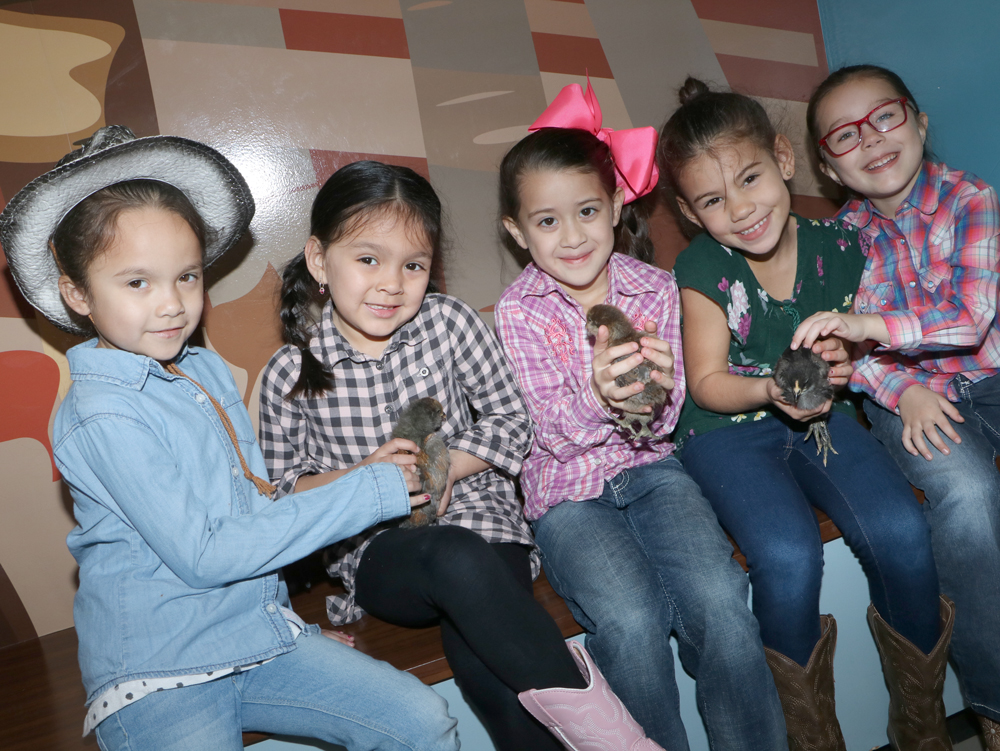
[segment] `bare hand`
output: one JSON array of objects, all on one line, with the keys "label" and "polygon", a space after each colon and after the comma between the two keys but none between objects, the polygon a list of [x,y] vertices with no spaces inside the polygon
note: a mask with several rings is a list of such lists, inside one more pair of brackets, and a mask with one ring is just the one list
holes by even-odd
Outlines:
[{"label": "bare hand", "polygon": [[791,344],[792,349],[797,349],[800,345],[811,347],[818,338],[836,336],[848,341],[857,342],[873,339],[888,343],[888,332],[881,316],[870,314],[849,314],[824,311],[820,311],[805,319],[795,331]]},{"label": "bare hand", "polygon": [[326,637],[344,644],[349,647],[354,648],[355,644],[354,636],[342,631],[336,631],[325,629],[321,629],[321,634]]},{"label": "bare hand", "polygon": [[[596,397],[605,408],[623,409],[625,401],[630,397],[644,390],[644,383],[637,382],[621,387],[617,386],[616,379],[642,363],[643,355],[638,352],[639,346],[636,342],[630,342],[608,348],[608,330],[606,326],[600,326],[595,341],[593,368],[591,385]],[[628,355],[634,353],[619,362],[613,362],[618,358]],[[653,408],[646,406],[644,411],[651,412]]]},{"label": "bare hand", "polygon": [[674,388],[674,359],[670,345],[664,340],[655,337],[656,329],[656,322],[648,319],[645,324],[645,329],[648,335],[642,338],[640,354],[661,368],[663,372],[653,370],[650,377],[658,383],[668,392]]},{"label": "bare hand", "polygon": [[964,418],[953,404],[939,394],[921,385],[916,384],[906,388],[898,402],[899,413],[903,423],[902,443],[909,454],[922,456],[930,462],[933,456],[926,444],[925,437],[944,455],[950,454],[950,449],[942,438],[938,430],[942,432],[956,444],[961,444],[961,439],[949,420],[962,423]]},{"label": "bare hand", "polygon": [[441,517],[445,515],[451,500],[453,488],[456,480],[453,472],[449,471],[449,476],[441,497],[439,501],[436,516]]},{"label": "bare hand", "polygon": [[769,402],[777,407],[790,416],[794,420],[805,422],[816,416],[821,415],[827,412],[831,409],[833,401],[831,398],[818,407],[811,410],[800,409],[784,401],[781,390],[776,384],[773,378],[768,378],[765,382],[766,395]]},{"label": "bare hand", "polygon": [[400,438],[392,438],[357,465],[362,466],[379,462],[396,464],[403,472],[408,491],[411,493],[411,507],[419,506],[428,501],[429,497],[420,496],[412,497],[413,493],[419,493],[422,487],[416,468],[417,454],[420,450],[419,446],[411,440]]},{"label": "bare hand", "polygon": [[818,339],[813,343],[811,348],[814,353],[820,355],[824,361],[829,362],[828,380],[834,387],[841,387],[847,384],[853,372],[853,368],[850,361],[850,354],[843,340],[837,337],[831,337],[823,339]]}]

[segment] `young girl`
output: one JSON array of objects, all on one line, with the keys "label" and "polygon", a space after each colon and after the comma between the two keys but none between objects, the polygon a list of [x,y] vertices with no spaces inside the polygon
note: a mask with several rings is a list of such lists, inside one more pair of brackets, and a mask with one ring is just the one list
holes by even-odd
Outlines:
[{"label": "young girl", "polygon": [[[537,554],[518,505],[513,482],[532,438],[523,402],[496,341],[475,311],[454,297],[426,292],[442,246],[440,202],[429,183],[410,169],[365,160],[336,171],[315,197],[308,243],[285,269],[281,312],[288,344],[276,353],[265,371],[261,393],[261,432],[264,454],[281,498],[329,483],[356,467],[379,461],[413,463],[417,445],[391,436],[400,409],[417,398],[432,397],[442,404],[447,419],[439,433],[450,449],[451,465],[436,524],[421,528],[384,527],[346,540],[336,552],[331,572],[341,577],[348,594],[327,601],[333,624],[352,622],[366,611],[393,624],[420,627],[440,622],[445,653],[459,684],[501,750],[559,748],[558,742],[518,704],[518,692],[555,687],[577,688],[577,701],[598,701],[599,691],[583,692],[586,685],[553,620],[533,598],[531,581],[538,571]],[[322,319],[310,327],[309,306],[322,299]]]},{"label": "young girl", "polygon": [[873,429],[913,485],[923,490],[942,591],[954,599],[958,613],[952,650],[966,698],[980,716],[991,751],[1000,751],[1000,658],[994,639],[1000,631],[1000,481],[993,461],[1000,446],[1000,320],[996,317],[1000,262],[1000,210],[996,190],[974,176],[926,159],[927,118],[899,76],[883,68],[864,64],[835,71],[814,93],[808,111],[810,132],[819,149],[821,170],[856,194],[838,216],[859,231],[868,259],[853,313],[819,314],[805,321],[795,340],[809,344],[815,336],[836,335],[861,344],[851,387],[868,395],[864,407]]},{"label": "young girl", "polygon": [[[671,275],[634,258],[652,256],[641,208],[631,203],[655,187],[655,130],[602,132],[600,109],[592,93],[575,85],[565,88],[533,128],[541,128],[515,145],[500,164],[500,195],[502,224],[530,262],[495,307],[497,328],[535,422],[535,443],[521,473],[526,509],[544,558],[548,578],[587,631],[586,644],[613,687],[653,739],[671,751],[689,748],[680,716],[670,635],[677,634],[683,663],[697,678],[697,698],[713,749],[760,751],[787,748],[779,701],[762,652],[757,625],[747,607],[747,581],[707,501],[673,456],[674,446],[668,439],[686,392],[679,348],[677,291]],[[656,438],[636,443],[615,424],[613,411],[642,386],[617,388],[615,379],[641,362],[646,356],[664,370],[653,377],[670,393],[666,406],[650,426]],[[601,302],[617,306],[646,334],[641,343],[608,347],[608,330],[602,326],[591,343],[585,325],[588,308]],[[560,128],[564,123],[588,130]]]},{"label": "young girl", "polygon": [[413,678],[323,635],[291,611],[279,567],[374,524],[410,513],[408,490],[420,485],[389,463],[374,464],[319,490],[273,503],[248,413],[226,364],[212,352],[186,345],[203,312],[203,270],[242,236],[254,211],[246,183],[230,163],[205,145],[169,136],[137,139],[124,127],[110,126],[16,195],[0,217],[0,234],[10,267],[27,298],[53,323],[73,333],[97,335],[67,352],[73,383],[55,418],[53,443],[59,468],[71,491],[78,524],[67,540],[80,568],[74,617],[88,706],[84,732],[94,729],[101,749],[242,749],[241,730],[309,736],[356,749],[458,749],[455,726],[442,699]]},{"label": "young girl", "polygon": [[[833,520],[864,568],[873,605],[869,617],[891,693],[915,683],[908,708],[892,705],[889,733],[893,743],[947,737],[941,691],[953,610],[942,603],[945,626],[939,629],[939,594],[928,529],[908,484],[888,454],[857,421],[851,403],[838,399],[807,410],[786,403],[771,374],[801,321],[818,310],[849,309],[865,262],[854,234],[831,220],[806,220],[791,214],[787,182],[795,172],[795,159],[789,140],[775,131],[761,105],[744,95],[709,91],[702,82],[689,78],[679,93],[681,105],[661,130],[660,162],[683,216],[703,231],[678,258],[675,266],[684,312],[683,344],[690,393],[677,427],[683,442],[682,460],[747,558],[753,590],[753,607],[782,702],[792,747],[844,749],[834,709],[832,663],[836,634],[834,618],[818,614],[824,551],[812,505],[821,509]],[[826,455],[805,438],[809,420],[827,412],[832,449]]]}]

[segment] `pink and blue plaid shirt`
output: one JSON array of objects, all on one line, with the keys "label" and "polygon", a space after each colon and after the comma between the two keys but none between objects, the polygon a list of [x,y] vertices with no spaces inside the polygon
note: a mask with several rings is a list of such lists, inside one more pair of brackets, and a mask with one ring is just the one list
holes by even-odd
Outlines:
[{"label": "pink and blue plaid shirt", "polygon": [[855,301],[854,312],[880,314],[891,333],[888,347],[869,342],[862,344],[850,384],[853,390],[866,392],[884,406],[895,411],[901,394],[910,386],[918,383],[956,402],[959,398],[951,382],[958,373],[976,381],[1000,373],[1000,321],[996,318],[1000,262],[1000,209],[996,190],[969,173],[953,170],[942,164],[925,162],[913,189],[892,220],[882,215],[866,200],[851,200],[838,216],[859,229],[859,237],[868,260]]},{"label": "pink and blue plaid shirt", "polygon": [[534,421],[534,444],[522,467],[521,482],[526,501],[523,513],[531,521],[540,518],[549,508],[563,501],[583,501],[601,496],[604,483],[625,469],[650,463],[670,455],[676,447],[667,438],[675,426],[686,393],[679,323],[679,294],[672,274],[615,252],[608,262],[609,291],[605,302],[620,308],[639,330],[649,318],[657,322],[657,335],[669,343],[675,359],[675,386],[662,413],[650,427],[659,438],[634,444],[621,433],[590,387],[594,349],[585,330],[585,311],[550,276],[531,263],[502,295],[495,309],[496,329]]}]

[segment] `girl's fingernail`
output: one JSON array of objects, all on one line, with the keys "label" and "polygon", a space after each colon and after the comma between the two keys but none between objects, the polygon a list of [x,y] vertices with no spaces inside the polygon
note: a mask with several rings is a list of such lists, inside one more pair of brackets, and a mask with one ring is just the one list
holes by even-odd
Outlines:
[{"label": "girl's fingernail", "polygon": [[425,494],[424,496],[424,500],[429,501],[431,500],[431,495],[429,494]]}]

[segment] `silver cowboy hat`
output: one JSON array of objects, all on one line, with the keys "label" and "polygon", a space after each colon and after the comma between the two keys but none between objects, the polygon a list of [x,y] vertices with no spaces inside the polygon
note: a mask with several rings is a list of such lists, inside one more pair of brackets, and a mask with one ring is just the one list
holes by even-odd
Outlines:
[{"label": "silver cowboy hat", "polygon": [[255,206],[251,193],[243,177],[231,162],[207,145],[177,136],[158,136],[138,138],[125,126],[112,125],[100,128],[76,150],[67,155],[52,169],[30,182],[13,197],[0,215],[0,240],[13,276],[26,299],[58,328],[84,337],[89,333],[78,325],[63,301],[58,288],[58,281],[61,273],[49,246],[50,237],[68,212],[87,197],[108,186],[135,179],[151,179],[172,185],[184,193],[202,217],[210,230],[205,249],[205,265],[209,265],[234,245],[245,232],[254,214]]}]

